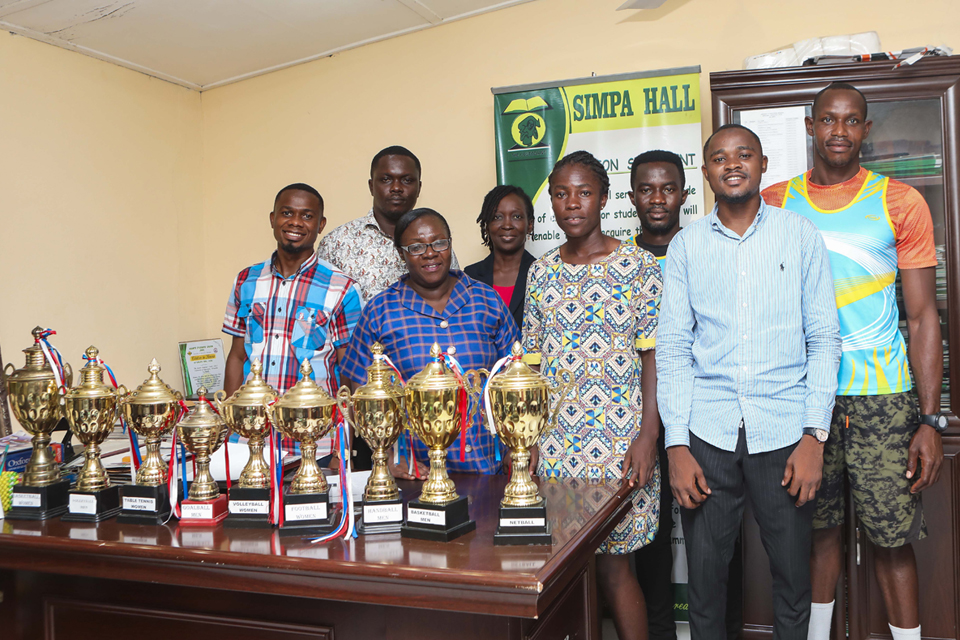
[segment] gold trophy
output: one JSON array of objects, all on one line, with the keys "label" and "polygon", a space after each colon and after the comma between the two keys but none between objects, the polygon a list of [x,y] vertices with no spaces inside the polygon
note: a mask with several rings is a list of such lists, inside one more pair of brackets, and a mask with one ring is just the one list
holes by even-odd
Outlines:
[{"label": "gold trophy", "polygon": [[[13,413],[20,424],[33,438],[33,451],[22,477],[21,483],[13,488],[12,509],[7,513],[6,518],[29,520],[44,520],[61,515],[67,510],[69,481],[62,479],[58,464],[50,447],[51,435],[60,420],[64,417],[62,405],[62,390],[57,388],[55,375],[40,346],[43,330],[39,325],[33,331],[35,344],[22,351],[26,354],[26,362],[23,368],[14,371],[14,364],[8,363],[5,368],[6,384]],[[65,387],[72,385],[72,368],[64,362]]]},{"label": "gold trophy", "polygon": [[440,347],[434,342],[430,352],[431,361],[424,369],[409,380],[405,388],[405,403],[411,429],[429,449],[430,469],[420,496],[408,504],[407,521],[401,530],[402,536],[439,541],[449,541],[474,530],[477,524],[469,518],[467,497],[456,494],[454,483],[446,473],[446,449],[459,437],[463,415],[469,412],[469,407],[460,400],[465,387],[442,361]]},{"label": "gold trophy", "polygon": [[300,443],[301,453],[301,464],[284,497],[284,522],[280,530],[281,534],[310,535],[322,535],[332,531],[339,518],[328,502],[328,484],[316,461],[317,441],[327,435],[332,427],[335,401],[311,379],[313,369],[308,359],[304,359],[300,368],[301,379],[270,407],[266,397],[263,401],[271,421],[283,435]]},{"label": "gold trophy", "polygon": [[181,525],[200,526],[209,526],[217,524],[227,516],[227,498],[222,495],[209,469],[211,456],[224,442],[227,434],[227,428],[223,420],[206,402],[207,389],[202,386],[198,389],[198,401],[187,416],[177,425],[179,439],[194,456],[196,467],[195,477],[189,488],[188,498],[181,503]]},{"label": "gold trophy", "polygon": [[[551,544],[552,538],[544,503],[529,472],[530,448],[537,445],[542,436],[557,425],[560,404],[575,386],[573,376],[566,370],[559,371],[558,375],[563,382],[553,386],[545,376],[532,370],[522,361],[523,349],[518,341],[512,347],[512,360],[501,372],[489,379],[487,386],[490,397],[494,426],[497,433],[511,452],[512,474],[501,503],[499,525],[494,537],[494,545],[531,544]],[[552,407],[550,401],[551,390],[557,395]]]},{"label": "gold trophy", "polygon": [[100,459],[100,446],[112,431],[119,416],[119,402],[128,392],[123,385],[115,389],[103,382],[103,375],[106,369],[98,360],[99,349],[91,345],[86,351],[87,364],[80,371],[81,379],[79,385],[69,390],[64,397],[66,417],[76,438],[85,446],[83,467],[79,473],[75,489],[70,491],[69,513],[63,516],[64,521],[97,522],[115,516],[120,510],[119,486],[112,486]]},{"label": "gold trophy", "polygon": [[117,522],[136,524],[160,524],[167,521],[169,514],[169,497],[166,484],[167,468],[160,453],[161,438],[172,430],[175,425],[178,405],[183,396],[168,386],[159,376],[161,368],[155,358],[148,366],[149,377],[134,391],[121,400],[121,410],[128,428],[145,440],[146,453],[136,475],[135,484],[122,486],[120,490],[122,510]]},{"label": "gold trophy", "polygon": [[363,494],[362,515],[357,527],[360,533],[367,534],[399,532],[403,521],[402,499],[400,490],[388,467],[387,460],[388,453],[404,430],[404,390],[395,373],[383,360],[383,345],[377,342],[372,345],[373,362],[367,369],[367,383],[356,390],[352,396],[345,385],[338,391],[338,403],[345,420],[353,425],[372,450],[372,469]]},{"label": "gold trophy", "polygon": [[260,360],[256,359],[251,362],[249,379],[228,400],[224,390],[216,391],[215,400],[220,412],[230,431],[248,439],[249,459],[239,477],[238,485],[230,489],[226,527],[247,527],[260,528],[272,526],[269,520],[269,508],[271,481],[270,468],[263,456],[264,442],[271,428],[264,401],[268,403],[279,397],[274,388],[265,382],[262,374],[263,368]]}]

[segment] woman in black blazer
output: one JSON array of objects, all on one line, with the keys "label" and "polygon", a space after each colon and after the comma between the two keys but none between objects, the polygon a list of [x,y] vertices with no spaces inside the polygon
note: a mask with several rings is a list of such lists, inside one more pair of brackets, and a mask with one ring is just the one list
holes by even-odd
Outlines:
[{"label": "woman in black blazer", "polygon": [[480,225],[482,241],[490,250],[490,255],[483,260],[466,267],[464,271],[468,276],[492,286],[504,301],[518,326],[522,330],[528,270],[536,258],[524,249],[526,238],[533,233],[534,221],[534,208],[529,196],[519,187],[504,185],[494,188],[486,195],[477,221]]}]

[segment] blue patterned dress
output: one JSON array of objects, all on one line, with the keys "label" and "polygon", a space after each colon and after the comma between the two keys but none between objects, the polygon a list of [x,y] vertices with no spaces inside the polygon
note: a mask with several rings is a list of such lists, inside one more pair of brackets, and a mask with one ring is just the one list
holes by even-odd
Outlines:
[{"label": "blue patterned dress", "polygon": [[[558,427],[541,438],[538,474],[542,477],[574,477],[596,481],[621,479],[623,456],[640,429],[642,411],[640,351],[654,348],[662,283],[659,265],[652,254],[634,245],[621,243],[616,250],[596,264],[569,264],[561,261],[559,249],[551,250],[533,264],[529,273],[523,333],[527,352],[541,355],[541,372],[552,380],[562,368],[573,373],[577,385],[561,406]],[[656,467],[650,483],[634,492],[632,511],[600,547],[597,553],[626,554],[648,544],[656,534],[659,520],[660,466]]]}]

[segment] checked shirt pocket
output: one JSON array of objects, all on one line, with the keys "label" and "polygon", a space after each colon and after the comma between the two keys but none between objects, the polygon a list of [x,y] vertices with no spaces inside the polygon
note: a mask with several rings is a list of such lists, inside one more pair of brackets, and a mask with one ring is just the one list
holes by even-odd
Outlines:
[{"label": "checked shirt pocket", "polygon": [[326,343],[329,317],[322,309],[317,309],[306,306],[297,307],[294,325],[292,341],[293,346],[306,352],[313,352],[321,350]]},{"label": "checked shirt pocket", "polygon": [[237,313],[238,317],[243,319],[246,329],[244,340],[249,344],[262,344],[264,341],[265,306],[261,303],[248,303],[241,306]]}]

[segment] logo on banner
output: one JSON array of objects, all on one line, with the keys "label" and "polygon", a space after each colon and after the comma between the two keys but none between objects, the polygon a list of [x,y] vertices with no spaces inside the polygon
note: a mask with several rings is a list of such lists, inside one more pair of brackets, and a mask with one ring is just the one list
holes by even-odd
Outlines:
[{"label": "logo on banner", "polygon": [[552,108],[541,96],[535,96],[528,99],[519,98],[512,100],[503,112],[503,115],[516,114],[510,127],[511,136],[515,144],[512,149],[535,147],[541,146],[547,131],[547,124],[543,117],[537,112],[543,112]]}]

